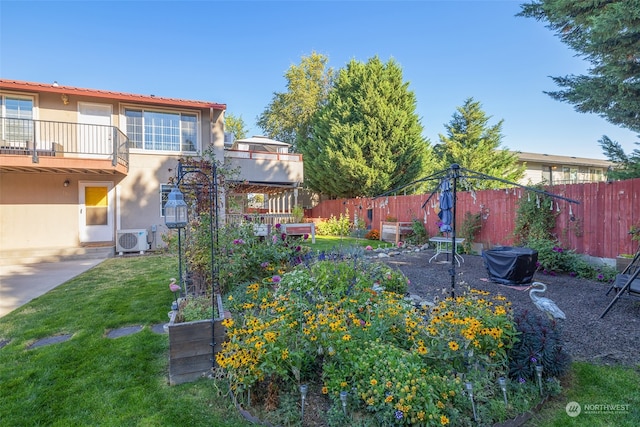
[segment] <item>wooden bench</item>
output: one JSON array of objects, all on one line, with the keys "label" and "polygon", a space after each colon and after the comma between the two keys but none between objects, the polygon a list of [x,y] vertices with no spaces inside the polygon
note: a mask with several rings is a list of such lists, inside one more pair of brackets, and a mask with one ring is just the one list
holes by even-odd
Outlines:
[{"label": "wooden bench", "polygon": [[282,224],[281,228],[283,232],[290,236],[302,236],[306,235],[311,236],[312,243],[315,243],[315,223],[292,223],[290,224]]}]

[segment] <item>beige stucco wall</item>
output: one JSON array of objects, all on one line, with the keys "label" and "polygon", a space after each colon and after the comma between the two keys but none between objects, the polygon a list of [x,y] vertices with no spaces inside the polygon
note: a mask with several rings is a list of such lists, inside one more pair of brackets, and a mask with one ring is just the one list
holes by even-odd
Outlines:
[{"label": "beige stucco wall", "polygon": [[[114,204],[114,239],[118,229],[147,229],[153,242],[151,248],[164,247],[161,234],[166,231],[160,209],[161,198],[160,185],[167,183],[170,177],[175,175],[179,154],[142,152],[133,150],[130,154],[128,175],[39,172],[35,170],[28,173],[6,172],[0,174],[0,258],[16,251],[36,251],[40,249],[71,248],[80,246],[79,221],[79,181],[113,182]],[[118,127],[124,132],[124,126],[119,123],[123,105],[117,101],[87,97],[80,99],[70,95],[68,105],[64,105],[59,94],[36,94],[34,119],[64,122],[77,122],[78,101],[112,106],[112,125]],[[207,147],[213,142],[219,162],[223,160],[224,135],[223,112],[204,109],[200,111],[200,133],[202,146]],[[67,178],[70,183],[67,188],[63,184]],[[154,225],[157,230],[155,234],[150,232]]]},{"label": "beige stucco wall", "polygon": [[[0,252],[30,249],[77,247],[80,243],[79,239],[78,184],[79,180],[95,180],[95,175],[77,174],[72,175],[50,173],[30,174],[4,173],[0,176]],[[63,183],[69,178],[69,186],[65,187]]]}]

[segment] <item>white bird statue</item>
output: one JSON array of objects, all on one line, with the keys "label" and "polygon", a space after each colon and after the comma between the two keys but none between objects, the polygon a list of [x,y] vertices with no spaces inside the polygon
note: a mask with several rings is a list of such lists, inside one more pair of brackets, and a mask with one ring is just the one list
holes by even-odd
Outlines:
[{"label": "white bird statue", "polygon": [[[531,299],[537,308],[549,316],[550,320],[557,319],[566,319],[566,315],[563,311],[559,309],[555,302],[548,298],[536,295],[535,296],[536,292],[541,294],[545,292],[547,288],[546,284],[539,282],[534,282],[526,289],[530,289],[529,294]],[[543,289],[535,289],[540,286]]]}]

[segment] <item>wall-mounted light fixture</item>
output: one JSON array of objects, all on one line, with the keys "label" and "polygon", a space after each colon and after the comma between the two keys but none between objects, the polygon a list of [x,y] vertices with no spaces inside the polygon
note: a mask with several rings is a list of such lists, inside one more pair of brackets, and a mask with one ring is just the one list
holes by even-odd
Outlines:
[{"label": "wall-mounted light fixture", "polygon": [[68,105],[69,103],[69,99],[68,95],[64,94],[62,94],[61,97],[61,99],[64,105]]},{"label": "wall-mounted light fixture", "polygon": [[70,185],[70,181],[68,179],[64,181],[63,184],[64,187],[68,187]]}]

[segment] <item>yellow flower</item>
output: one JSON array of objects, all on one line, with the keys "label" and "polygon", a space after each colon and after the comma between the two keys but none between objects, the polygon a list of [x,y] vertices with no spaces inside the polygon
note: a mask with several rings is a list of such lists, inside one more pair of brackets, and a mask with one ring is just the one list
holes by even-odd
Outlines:
[{"label": "yellow flower", "polygon": [[227,318],[222,321],[222,325],[228,328],[233,326],[234,322],[233,319],[229,318]]},{"label": "yellow flower", "polygon": [[288,349],[283,349],[285,350],[282,350],[281,357],[284,361],[285,360],[287,359],[289,354]]},{"label": "yellow flower", "polygon": [[328,389],[325,385],[323,388],[322,386],[322,394],[328,394]]},{"label": "yellow flower", "polygon": [[448,346],[449,344],[449,348],[453,351],[457,351],[459,348],[459,346],[457,342],[453,341],[449,341]]},{"label": "yellow flower", "polygon": [[346,334],[341,338],[345,341],[349,341],[351,338],[352,337],[348,334]]},{"label": "yellow flower", "polygon": [[441,425],[445,425],[449,424],[449,420],[445,415],[441,415],[440,420]]},{"label": "yellow flower", "polygon": [[233,297],[234,296],[230,295],[229,294],[228,301],[233,301]]},{"label": "yellow flower", "polygon": [[340,383],[341,388],[346,388],[348,384],[346,384],[348,383],[344,381]]},{"label": "yellow flower", "polygon": [[387,403],[391,403],[392,402],[394,398],[393,395],[388,395],[385,399],[386,404]]},{"label": "yellow flower", "polygon": [[376,386],[377,385],[377,381],[376,379],[372,379],[371,378],[370,383],[372,386]]}]

